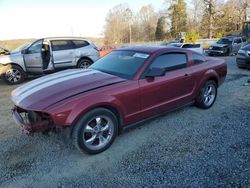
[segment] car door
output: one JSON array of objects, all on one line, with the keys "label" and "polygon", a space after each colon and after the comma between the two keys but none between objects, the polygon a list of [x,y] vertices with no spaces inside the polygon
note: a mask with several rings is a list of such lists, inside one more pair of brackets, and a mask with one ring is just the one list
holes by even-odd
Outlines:
[{"label": "car door", "polygon": [[72,67],[73,66],[74,52],[74,45],[71,40],[51,40],[50,42],[51,44],[53,60],[54,66],[57,70],[59,68],[63,68]]},{"label": "car door", "polygon": [[41,51],[43,40],[39,40],[37,41],[36,41],[32,44],[31,44],[29,48],[28,48],[24,51],[23,52],[23,56],[25,64],[27,71],[27,72],[34,73],[42,73],[43,71],[43,64],[42,58]]},{"label": "car door", "polygon": [[148,115],[151,115],[160,111],[169,110],[176,107],[186,103],[189,101],[195,86],[195,81],[192,76],[191,69],[188,68],[188,58],[186,53],[174,52],[170,52],[172,53],[167,53],[159,56],[152,62],[148,69],[157,68],[164,68],[166,72],[164,76],[154,77],[155,78],[146,77],[139,80],[139,82],[141,93],[141,100],[142,108],[145,112],[144,113]]}]

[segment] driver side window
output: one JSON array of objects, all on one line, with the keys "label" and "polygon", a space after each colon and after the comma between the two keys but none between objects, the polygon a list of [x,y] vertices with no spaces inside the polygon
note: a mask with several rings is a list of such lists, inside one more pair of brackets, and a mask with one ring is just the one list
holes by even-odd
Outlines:
[{"label": "driver side window", "polygon": [[29,54],[40,53],[41,52],[42,44],[42,42],[44,41],[40,40],[34,43],[28,48],[28,52]]},{"label": "driver side window", "polygon": [[164,71],[168,71],[184,68],[187,66],[187,57],[185,53],[181,53],[177,52],[178,53],[170,53],[164,54],[158,57],[154,60],[150,66],[150,68],[163,68],[166,70]]}]

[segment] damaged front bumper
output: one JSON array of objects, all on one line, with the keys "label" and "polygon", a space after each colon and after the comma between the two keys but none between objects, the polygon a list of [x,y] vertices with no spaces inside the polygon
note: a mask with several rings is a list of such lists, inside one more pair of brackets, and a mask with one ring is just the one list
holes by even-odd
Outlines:
[{"label": "damaged front bumper", "polygon": [[16,108],[12,109],[12,114],[13,118],[17,125],[19,125],[21,128],[22,132],[26,133],[24,134],[29,134],[37,132],[45,132],[51,130],[53,127],[53,122],[49,115],[45,113],[39,112],[29,111],[22,109],[18,107],[14,107]]}]

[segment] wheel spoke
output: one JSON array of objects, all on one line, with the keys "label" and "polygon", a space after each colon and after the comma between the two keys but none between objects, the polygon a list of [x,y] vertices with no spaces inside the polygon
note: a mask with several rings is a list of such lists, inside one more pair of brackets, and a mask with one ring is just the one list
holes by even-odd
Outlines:
[{"label": "wheel spoke", "polygon": [[212,91],[212,87],[210,86],[208,89],[208,90],[207,94],[210,95],[211,95]]},{"label": "wheel spoke", "polygon": [[209,97],[205,97],[204,103],[206,103],[207,104],[209,100]]},{"label": "wheel spoke", "polygon": [[105,126],[101,128],[102,133],[103,132],[109,130],[110,127],[107,123]]},{"label": "wheel spoke", "polygon": [[87,140],[86,141],[87,144],[94,144],[92,143],[96,140],[97,136],[98,135],[94,134],[91,136],[92,137]]},{"label": "wheel spoke", "polygon": [[102,135],[99,135],[99,138],[98,136],[100,144],[104,144],[106,142],[106,138]]},{"label": "wheel spoke", "polygon": [[91,126],[87,125],[84,131],[84,132],[88,132],[93,133],[95,132],[93,128]]},{"label": "wheel spoke", "polygon": [[96,121],[96,125],[100,126],[101,124],[101,118],[99,117],[95,119]]}]

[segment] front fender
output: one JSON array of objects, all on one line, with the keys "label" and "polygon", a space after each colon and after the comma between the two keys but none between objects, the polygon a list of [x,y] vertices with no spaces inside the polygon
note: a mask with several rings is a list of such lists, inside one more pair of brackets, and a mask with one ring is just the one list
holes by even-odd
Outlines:
[{"label": "front fender", "polygon": [[93,97],[95,98],[87,97],[79,97],[72,99],[67,99],[67,102],[63,101],[45,110],[46,112],[50,114],[55,124],[59,127],[71,126],[72,125],[76,123],[84,114],[93,109],[99,107],[110,107],[114,109],[118,112],[120,117],[119,118],[123,119],[125,114],[125,110],[123,106],[120,101],[115,98],[111,96],[104,95],[100,95],[98,96]]}]

